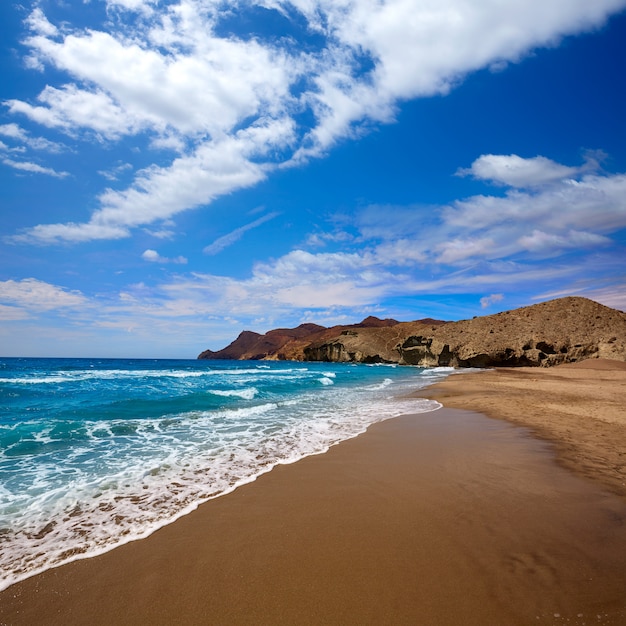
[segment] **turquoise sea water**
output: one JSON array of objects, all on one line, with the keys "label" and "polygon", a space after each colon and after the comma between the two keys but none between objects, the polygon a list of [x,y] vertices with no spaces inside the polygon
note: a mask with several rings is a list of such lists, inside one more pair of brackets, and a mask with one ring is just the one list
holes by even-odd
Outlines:
[{"label": "turquoise sea water", "polygon": [[276,362],[62,359],[6,359],[0,359],[0,589],[28,576],[64,562],[100,553],[122,543],[141,538],[195,508],[199,503],[228,492],[278,465],[326,451],[330,446],[363,432],[369,424],[402,414],[429,411],[439,407],[434,401],[406,398],[407,394],[446,376],[451,370],[371,365]]}]

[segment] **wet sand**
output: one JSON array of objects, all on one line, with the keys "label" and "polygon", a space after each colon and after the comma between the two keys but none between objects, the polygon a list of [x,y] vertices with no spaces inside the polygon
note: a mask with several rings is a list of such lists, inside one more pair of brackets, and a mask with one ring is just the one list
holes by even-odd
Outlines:
[{"label": "wet sand", "polygon": [[447,407],[469,409],[497,418],[503,418],[514,423],[531,428],[536,435],[553,443],[559,462],[582,475],[600,482],[616,493],[626,498],[626,363],[604,359],[588,359],[583,361],[551,368],[501,368],[466,375],[462,370],[439,383],[415,395],[436,399]]},{"label": "wet sand", "polygon": [[[626,624],[626,500],[555,463],[554,446],[533,436],[530,430],[473,412],[446,409],[393,419],[371,427],[366,434],[336,446],[327,453],[278,468],[232,493],[202,505],[198,510],[144,540],[128,544],[101,556],[69,564],[12,586],[0,594],[0,624],[354,624],[425,625]],[[453,375],[449,381],[485,380],[491,373]],[[489,390],[495,405],[508,403],[508,391]],[[538,380],[553,376],[546,370],[533,371]],[[595,390],[599,396],[607,381],[596,381]],[[530,414],[534,405],[528,402],[523,410]],[[446,382],[432,393],[444,393]]]}]

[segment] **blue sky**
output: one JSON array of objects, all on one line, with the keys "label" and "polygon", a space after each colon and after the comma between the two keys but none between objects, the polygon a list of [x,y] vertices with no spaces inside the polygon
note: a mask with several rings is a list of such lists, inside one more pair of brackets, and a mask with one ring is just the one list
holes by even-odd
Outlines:
[{"label": "blue sky", "polygon": [[452,320],[493,313],[565,295],[580,295],[626,311],[626,0],[277,0],[230,2],[211,0],[7,0],[0,9],[0,185],[0,354],[6,356],[195,357],[202,349],[225,347],[243,328],[259,332],[311,322],[327,325],[357,322],[369,315],[407,320],[429,317]]}]

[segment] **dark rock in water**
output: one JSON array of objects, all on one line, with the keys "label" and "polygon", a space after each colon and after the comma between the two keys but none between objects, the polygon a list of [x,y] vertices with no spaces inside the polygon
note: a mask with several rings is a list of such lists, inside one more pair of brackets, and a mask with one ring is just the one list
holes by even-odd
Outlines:
[{"label": "dark rock in water", "polygon": [[603,358],[626,361],[626,314],[581,297],[566,297],[510,311],[457,322],[446,322],[429,319],[412,322],[400,322],[370,317],[359,324],[326,328],[312,324],[304,324],[294,329],[278,329],[262,335],[245,330],[229,347],[216,352],[205,351],[198,358],[261,359],[280,359],[339,362],[394,363],[423,366],[482,367],[507,366],[549,366],[591,358]]}]

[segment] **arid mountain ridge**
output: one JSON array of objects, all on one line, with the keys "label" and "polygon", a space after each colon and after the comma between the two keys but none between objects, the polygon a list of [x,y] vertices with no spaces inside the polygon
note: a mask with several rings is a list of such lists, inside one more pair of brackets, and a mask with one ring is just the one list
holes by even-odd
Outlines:
[{"label": "arid mountain ridge", "polygon": [[454,322],[429,319],[407,322],[369,317],[358,324],[329,327],[306,323],[292,329],[276,329],[263,334],[245,330],[227,347],[218,351],[207,350],[198,355],[200,359],[270,360],[383,363],[426,366],[481,367],[514,366],[550,366],[592,358],[604,358],[626,362],[626,313],[581,297],[565,297],[492,315]]}]

